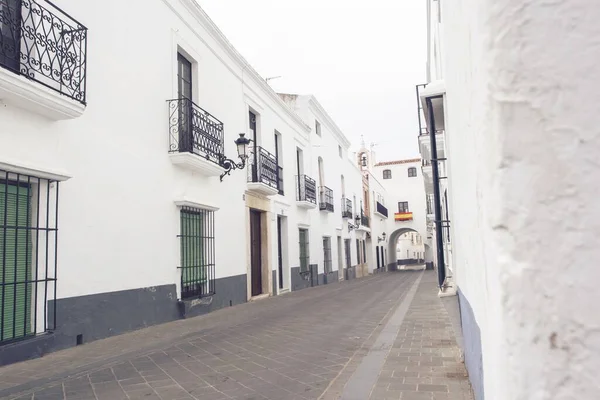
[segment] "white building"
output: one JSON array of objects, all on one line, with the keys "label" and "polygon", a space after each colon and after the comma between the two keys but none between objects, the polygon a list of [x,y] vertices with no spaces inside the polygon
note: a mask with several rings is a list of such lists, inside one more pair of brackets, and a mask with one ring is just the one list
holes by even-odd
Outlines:
[{"label": "white building", "polygon": [[398,237],[396,249],[396,258],[400,264],[415,264],[422,263],[424,259],[424,244],[421,235],[415,232],[406,232]]},{"label": "white building", "polygon": [[[597,132],[600,73],[596,65],[599,8],[594,2],[525,2],[518,0],[461,0],[450,2],[428,0],[428,79],[417,95],[425,116],[420,146],[423,159],[435,160],[424,169],[432,169],[430,194],[437,188],[433,207],[437,218],[450,222],[438,244],[445,250],[436,254],[439,270],[452,277],[444,283],[457,289],[460,303],[465,361],[477,400],[586,398],[597,398],[597,371],[600,366],[600,317],[594,306],[599,298],[594,285],[600,274],[593,261],[600,255],[596,239],[600,233],[596,183],[600,168],[595,160],[600,149]],[[436,165],[446,182],[440,182],[433,176]]]},{"label": "white building", "polygon": [[[399,239],[407,234],[414,233],[426,239],[426,205],[425,192],[423,188],[423,176],[420,170],[421,164],[421,158],[411,159],[379,162],[374,165],[374,175],[383,182],[383,187],[388,197],[388,203],[393,210],[394,216],[390,221],[388,240],[388,253],[395,255],[388,261],[388,266],[393,269],[397,268],[397,254]],[[428,254],[429,241],[424,241],[422,252]],[[416,252],[416,250],[409,250],[409,255]],[[403,248],[404,254],[407,249]],[[402,257],[402,259],[412,257]]]},{"label": "white building", "polygon": [[[368,228],[358,223],[364,176],[348,155],[349,141],[311,95],[292,108],[278,96],[232,46],[194,0],[149,0],[144,3],[144,14],[155,18],[140,18],[139,4],[114,0],[95,2],[60,0],[59,9],[44,1],[6,0],[0,7],[23,17],[0,22],[4,42],[0,49],[0,262],[0,364],[9,363],[124,332],[306,287],[359,276],[372,269],[365,258]],[[27,30],[43,35],[63,36],[62,50],[32,48]],[[243,141],[239,140],[242,133],[250,140],[245,166]]]}]

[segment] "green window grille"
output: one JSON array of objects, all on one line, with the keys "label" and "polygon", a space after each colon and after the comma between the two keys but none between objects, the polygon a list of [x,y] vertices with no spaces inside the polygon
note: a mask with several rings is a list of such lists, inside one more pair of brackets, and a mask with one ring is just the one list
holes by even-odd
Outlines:
[{"label": "green window grille", "polygon": [[185,207],[180,211],[180,220],[181,228],[180,232],[181,272],[181,298],[203,297],[213,295],[215,291],[215,264],[214,260],[215,250],[214,223],[214,211]]}]

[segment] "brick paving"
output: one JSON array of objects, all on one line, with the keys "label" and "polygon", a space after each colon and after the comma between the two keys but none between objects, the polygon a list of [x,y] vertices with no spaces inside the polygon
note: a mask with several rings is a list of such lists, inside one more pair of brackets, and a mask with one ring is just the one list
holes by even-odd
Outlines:
[{"label": "brick paving", "polygon": [[[288,400],[333,398],[336,388],[345,386],[411,288],[422,272],[398,272],[380,274],[366,278],[303,290],[277,297],[224,309],[202,317],[168,323],[51,354],[43,358],[0,368],[0,399],[39,400],[104,400],[134,399],[161,400],[205,399]],[[458,355],[444,310],[436,295],[433,273],[426,272],[371,394],[371,398],[434,399],[471,399],[467,397],[452,397],[458,388],[468,388],[462,364],[453,362]],[[412,393],[430,397],[400,397],[409,384]],[[412,368],[430,368],[426,370],[412,371]]]}]

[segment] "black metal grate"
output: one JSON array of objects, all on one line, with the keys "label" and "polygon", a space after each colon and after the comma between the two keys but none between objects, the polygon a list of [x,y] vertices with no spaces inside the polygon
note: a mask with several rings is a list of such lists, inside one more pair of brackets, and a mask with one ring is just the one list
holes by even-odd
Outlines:
[{"label": "black metal grate", "polygon": [[321,186],[319,189],[319,206],[320,210],[326,210],[324,211],[334,212],[333,197],[333,190],[325,186]]},{"label": "black metal grate", "polygon": [[81,103],[86,104],[86,70],[87,28],[49,1],[35,0],[0,0],[0,65],[17,74],[22,75]]},{"label": "black metal grate", "polygon": [[259,183],[263,183],[279,191],[279,168],[277,164],[277,158],[272,154],[260,146],[251,149],[249,160],[248,173],[248,182]]},{"label": "black metal grate", "polygon": [[215,294],[215,247],[214,224],[214,212],[202,209],[187,207],[182,207],[180,214],[180,240],[181,266],[181,299],[196,298],[208,296]]},{"label": "black metal grate", "polygon": [[332,272],[332,261],[331,242],[331,238],[329,237],[323,237],[323,241],[324,263],[324,273],[327,274]]},{"label": "black metal grate", "polygon": [[370,227],[370,223],[369,218],[368,216],[364,215],[365,214],[361,211],[360,225],[367,227]]},{"label": "black metal grate", "polygon": [[297,201],[305,201],[316,205],[316,181],[306,175],[296,176],[297,195],[296,198]]},{"label": "black metal grate", "polygon": [[[58,208],[59,183],[52,180],[0,170],[0,345],[33,336],[37,333],[52,331],[56,328],[56,300]],[[54,309],[49,313],[49,306]]]},{"label": "black metal grate", "polygon": [[353,218],[353,212],[352,201],[349,199],[343,197],[342,200],[342,218]]},{"label": "black metal grate", "polygon": [[187,98],[168,100],[169,108],[169,152],[188,152],[196,154],[204,158],[217,164],[220,164],[224,153],[224,128],[223,123]]},{"label": "black metal grate", "polygon": [[300,272],[309,272],[309,261],[310,257],[309,250],[309,234],[307,229],[299,229],[299,248]]},{"label": "black metal grate", "polygon": [[278,192],[280,195],[284,195],[283,173],[283,168],[279,166],[278,167]]}]

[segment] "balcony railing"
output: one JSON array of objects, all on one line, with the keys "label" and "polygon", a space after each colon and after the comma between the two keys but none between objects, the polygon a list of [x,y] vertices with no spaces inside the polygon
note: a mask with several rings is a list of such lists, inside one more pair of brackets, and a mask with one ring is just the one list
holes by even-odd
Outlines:
[{"label": "balcony railing", "polygon": [[302,201],[309,202],[316,205],[316,184],[315,180],[306,175],[301,175],[296,177],[296,185],[297,189],[296,198],[297,201]]},{"label": "balcony railing", "polygon": [[419,129],[419,136],[423,135],[427,135],[427,127],[426,120],[424,112],[421,101],[420,94],[422,90],[426,88],[426,84],[421,84],[417,85],[416,84],[417,106],[418,117]]},{"label": "balcony railing", "polygon": [[367,227],[370,227],[370,224],[369,217],[361,213],[360,225]]},{"label": "balcony railing", "polygon": [[349,199],[343,197],[342,200],[342,218],[349,218],[349,219],[353,218],[352,201]]},{"label": "balcony railing", "polygon": [[388,215],[388,209],[382,204],[378,201],[376,203],[376,209],[379,214],[384,215],[387,219]]},{"label": "balcony railing", "polygon": [[279,192],[277,192],[281,195],[284,195],[283,176],[283,168],[279,166],[278,167],[278,188]]},{"label": "balcony railing", "polygon": [[200,156],[219,165],[224,152],[224,132],[223,123],[187,98],[178,99],[168,100],[169,106],[169,135],[170,143],[169,152],[186,152],[193,153]]},{"label": "balcony railing", "polygon": [[277,160],[275,156],[260,146],[258,146],[251,149],[249,160],[248,173],[248,182],[258,183],[262,183],[275,189],[279,190],[279,172],[277,164]]},{"label": "balcony railing", "polygon": [[333,197],[333,190],[325,186],[321,186],[319,189],[319,206],[320,210],[326,210],[324,211],[334,212]]},{"label": "balcony railing", "polygon": [[43,85],[81,103],[86,105],[86,70],[87,28],[49,1],[39,0],[0,0],[0,66]]}]

